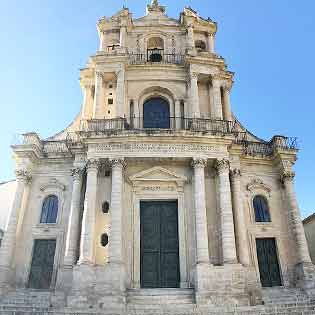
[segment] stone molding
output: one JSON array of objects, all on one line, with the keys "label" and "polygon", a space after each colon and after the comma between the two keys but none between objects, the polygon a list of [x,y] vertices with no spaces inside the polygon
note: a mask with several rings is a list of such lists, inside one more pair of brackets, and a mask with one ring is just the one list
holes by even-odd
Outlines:
[{"label": "stone molding", "polygon": [[270,197],[271,189],[271,188],[265,184],[262,180],[258,178],[255,178],[251,180],[251,182],[247,184],[247,185],[246,189],[252,193],[257,190],[262,190],[268,194]]},{"label": "stone molding", "polygon": [[230,163],[228,159],[222,158],[224,159],[220,159],[216,160],[215,164],[215,168],[218,174],[222,173],[226,171],[229,171],[230,165]]},{"label": "stone molding", "polygon": [[99,159],[93,159],[95,158],[91,159],[88,160],[86,165],[87,171],[94,170],[96,170],[97,171],[100,166],[100,162]]},{"label": "stone molding", "polygon": [[44,192],[45,191],[50,189],[55,190],[65,191],[66,190],[66,186],[60,182],[55,178],[50,178],[48,182],[44,184],[40,187],[40,191]]},{"label": "stone molding", "polygon": [[194,158],[191,163],[191,166],[194,168],[205,168],[207,165],[207,159],[201,158]]},{"label": "stone molding", "polygon": [[19,169],[15,171],[15,173],[17,181],[22,181],[26,183],[30,182],[32,178],[32,177],[29,171],[23,169]]},{"label": "stone molding", "polygon": [[295,172],[293,171],[289,171],[287,170],[283,172],[280,179],[283,184],[287,182],[293,182],[295,177]]},{"label": "stone molding", "polygon": [[113,168],[124,168],[126,167],[126,163],[124,158],[112,158],[114,159],[109,159],[109,163],[112,169]]},{"label": "stone molding", "polygon": [[82,178],[84,171],[84,169],[79,167],[78,167],[71,169],[71,176],[73,177],[73,181],[80,181]]}]

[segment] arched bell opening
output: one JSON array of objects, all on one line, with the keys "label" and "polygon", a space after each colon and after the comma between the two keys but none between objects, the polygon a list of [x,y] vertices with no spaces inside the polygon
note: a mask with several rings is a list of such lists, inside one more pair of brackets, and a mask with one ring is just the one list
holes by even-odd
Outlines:
[{"label": "arched bell opening", "polygon": [[152,37],[148,40],[147,47],[147,61],[152,62],[160,62],[163,60],[164,50],[164,41],[162,38],[158,37]]},{"label": "arched bell opening", "polygon": [[169,129],[170,127],[170,107],[169,102],[164,99],[160,97],[155,97],[146,101],[143,105],[143,127],[149,129]]}]

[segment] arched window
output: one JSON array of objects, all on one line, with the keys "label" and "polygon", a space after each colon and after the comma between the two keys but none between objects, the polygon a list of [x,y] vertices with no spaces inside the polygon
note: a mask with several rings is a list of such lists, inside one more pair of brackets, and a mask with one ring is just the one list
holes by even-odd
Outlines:
[{"label": "arched window", "polygon": [[42,208],[40,223],[56,223],[58,211],[58,197],[54,195],[49,195],[51,196],[46,197],[43,203]]},{"label": "arched window", "polygon": [[165,129],[169,129],[170,127],[170,114],[169,103],[165,100],[161,98],[157,97],[158,98],[154,98],[150,99],[143,104],[143,127],[145,128],[149,128],[153,129],[156,128]]},{"label": "arched window", "polygon": [[261,196],[262,195],[258,195],[254,197],[253,201],[253,205],[255,213],[255,221],[258,222],[271,222],[270,214],[269,209],[268,203],[265,197]]},{"label": "arched window", "polygon": [[204,41],[200,40],[196,40],[195,43],[195,48],[199,51],[206,51],[206,43]]}]

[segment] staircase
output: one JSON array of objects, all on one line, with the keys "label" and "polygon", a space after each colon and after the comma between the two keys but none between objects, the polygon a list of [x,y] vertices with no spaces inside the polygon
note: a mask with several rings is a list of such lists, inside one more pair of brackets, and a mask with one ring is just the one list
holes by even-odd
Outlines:
[{"label": "staircase", "polygon": [[168,288],[164,289],[134,289],[128,290],[127,295],[127,304],[144,305],[156,305],[177,304],[181,304],[179,305],[188,304],[194,304],[194,289],[171,289]]},{"label": "staircase", "polygon": [[310,297],[304,293],[301,289],[297,288],[288,288],[278,287],[274,287],[272,288],[264,288],[262,291],[262,299],[265,305],[269,305],[290,304],[306,304],[311,302]]}]

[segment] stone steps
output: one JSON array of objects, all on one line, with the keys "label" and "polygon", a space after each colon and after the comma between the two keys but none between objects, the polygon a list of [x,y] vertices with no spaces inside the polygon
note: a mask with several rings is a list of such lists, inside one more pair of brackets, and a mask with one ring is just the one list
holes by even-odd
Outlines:
[{"label": "stone steps", "polygon": [[184,305],[162,305],[158,306],[146,305],[134,307],[133,305],[129,305],[122,310],[108,308],[103,310],[88,310],[90,309],[81,310],[70,308],[56,309],[48,308],[33,308],[29,306],[24,307],[20,306],[11,307],[0,305],[0,315],[79,315],[277,315],[281,314],[286,315],[315,315],[315,304],[301,304],[284,304],[247,307],[229,308],[212,308],[208,306]]},{"label": "stone steps", "polygon": [[194,296],[194,289],[133,289],[127,291],[127,303],[132,304],[139,304],[143,305],[158,304],[158,305],[165,304],[194,304],[195,301]]},{"label": "stone steps", "polygon": [[262,291],[262,299],[265,305],[289,304],[300,303],[308,303],[311,301],[310,300],[309,296],[304,293],[301,289],[295,288],[283,288],[279,287],[277,288],[264,288]]}]

